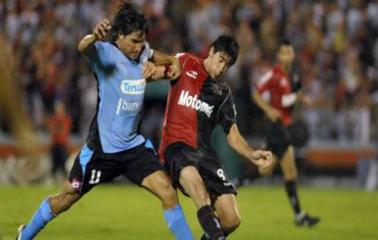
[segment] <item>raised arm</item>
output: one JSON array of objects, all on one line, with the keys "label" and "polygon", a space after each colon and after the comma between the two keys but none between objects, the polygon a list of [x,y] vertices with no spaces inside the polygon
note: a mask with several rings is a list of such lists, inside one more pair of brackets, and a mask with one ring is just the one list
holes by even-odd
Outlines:
[{"label": "raised arm", "polygon": [[110,24],[109,20],[105,19],[96,25],[96,26],[93,31],[93,33],[86,35],[79,43],[78,47],[78,51],[84,54],[88,53],[89,51],[93,46],[96,41],[101,41],[105,40],[106,37],[111,28],[111,24]]},{"label": "raised arm", "polygon": [[230,129],[228,136],[227,134],[227,139],[230,146],[237,152],[241,155],[249,160],[254,164],[263,168],[265,168],[271,165],[273,160],[273,157],[271,151],[255,150],[251,147],[249,145],[244,138],[240,133],[236,124],[233,124]]}]

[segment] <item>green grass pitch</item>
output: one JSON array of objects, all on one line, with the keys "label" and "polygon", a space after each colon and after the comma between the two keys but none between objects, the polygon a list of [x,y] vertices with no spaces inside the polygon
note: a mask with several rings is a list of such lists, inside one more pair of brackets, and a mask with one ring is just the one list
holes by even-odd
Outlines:
[{"label": "green grass pitch", "polygon": [[[227,239],[298,240],[357,240],[378,239],[378,192],[371,193],[356,191],[325,189],[302,188],[300,194],[302,205],[310,212],[321,217],[323,221],[313,229],[294,227],[293,218],[283,187],[253,187],[240,188],[237,198],[242,218],[242,225]],[[159,201],[146,191],[138,187],[127,185],[104,185],[94,189],[69,210],[50,223],[41,233],[37,239],[48,240],[104,239],[108,240],[127,239],[173,239],[165,224],[162,214]],[[44,197],[57,191],[58,187],[8,187],[0,186],[0,240],[14,239],[18,225],[26,222]],[[180,196],[188,220],[197,240],[201,234],[201,230],[196,218],[196,212],[193,204],[187,197]]]}]

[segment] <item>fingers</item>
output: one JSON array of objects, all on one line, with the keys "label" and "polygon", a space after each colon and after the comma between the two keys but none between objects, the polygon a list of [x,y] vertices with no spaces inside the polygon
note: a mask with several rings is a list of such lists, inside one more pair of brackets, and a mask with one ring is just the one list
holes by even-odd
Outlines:
[{"label": "fingers", "polygon": [[258,166],[264,168],[268,168],[273,162],[273,156],[271,152],[269,151],[256,150],[254,153],[254,163]]},{"label": "fingers", "polygon": [[181,72],[180,67],[175,65],[176,64],[170,64],[172,65],[168,65],[167,64],[166,69],[164,73],[164,77],[167,79],[174,80],[172,79],[177,79],[181,74]]},{"label": "fingers", "polygon": [[265,150],[264,155],[265,162],[268,168],[272,163],[273,165],[273,155],[270,151],[266,151]]},{"label": "fingers", "polygon": [[111,26],[111,22],[107,19],[103,19],[100,23],[102,27],[107,28]]},{"label": "fingers", "polygon": [[179,77],[180,75],[180,73],[179,72],[174,70],[173,68],[169,73],[168,71],[168,75],[169,79],[175,79]]},{"label": "fingers", "polygon": [[95,36],[97,40],[101,40],[105,39],[106,35],[106,31],[103,28],[99,26],[100,27],[97,27],[95,28],[93,33]]},{"label": "fingers", "polygon": [[264,151],[263,154],[266,159],[271,159],[273,156],[271,152],[269,151]]},{"label": "fingers", "polygon": [[259,165],[260,167],[264,169],[267,168],[269,168],[272,163],[272,160],[270,159],[260,159],[259,161],[258,159]]},{"label": "fingers", "polygon": [[154,64],[150,62],[147,62],[143,65],[142,74],[145,79],[149,79],[150,78],[154,75],[156,74],[157,70]]},{"label": "fingers", "polygon": [[179,77],[181,73],[179,73],[181,72],[176,69],[178,68],[173,65],[170,65],[166,67],[169,69],[166,70],[166,74],[165,78],[166,77],[169,79],[175,79]]},{"label": "fingers", "polygon": [[105,19],[98,23],[93,31],[94,36],[95,34],[96,39],[100,40],[104,40],[111,29],[111,24],[109,20]]},{"label": "fingers", "polygon": [[180,64],[177,58],[173,58],[173,59],[172,63],[168,66],[168,71],[166,71],[166,77],[168,77],[168,79],[176,79],[181,75],[181,71]]},{"label": "fingers", "polygon": [[176,79],[177,77],[177,73],[176,75],[174,71],[167,71],[166,76],[168,79]]}]

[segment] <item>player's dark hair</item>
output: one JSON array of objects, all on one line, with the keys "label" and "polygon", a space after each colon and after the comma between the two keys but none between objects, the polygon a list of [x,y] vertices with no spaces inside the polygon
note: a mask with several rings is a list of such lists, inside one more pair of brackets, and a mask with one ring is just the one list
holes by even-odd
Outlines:
[{"label": "player's dark hair", "polygon": [[119,9],[114,18],[112,24],[110,33],[110,37],[111,41],[117,41],[119,34],[127,35],[133,32],[137,31],[141,31],[147,34],[149,30],[149,26],[147,21],[143,14],[140,13],[135,5],[126,1],[121,1]]},{"label": "player's dark hair", "polygon": [[214,53],[219,52],[223,52],[227,54],[230,58],[228,65],[231,66],[236,62],[239,52],[239,47],[238,43],[235,38],[232,35],[224,34],[220,36],[212,43],[211,47],[215,48],[214,49]]}]

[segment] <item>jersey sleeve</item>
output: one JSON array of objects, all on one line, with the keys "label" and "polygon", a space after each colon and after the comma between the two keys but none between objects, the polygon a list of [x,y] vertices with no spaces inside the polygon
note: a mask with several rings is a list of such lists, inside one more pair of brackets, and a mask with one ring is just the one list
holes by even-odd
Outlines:
[{"label": "jersey sleeve", "polygon": [[[180,68],[181,66],[181,71],[182,71],[184,63],[188,56],[188,54],[186,53],[178,53],[174,56],[179,60]],[[181,80],[181,77],[179,77],[179,78],[172,81],[170,81],[171,86],[175,85],[180,78]]]},{"label": "jersey sleeve", "polygon": [[154,52],[154,51],[150,46],[148,42],[146,42],[145,41],[143,50],[140,56],[140,61],[143,63],[152,59]]},{"label": "jersey sleeve", "polygon": [[179,60],[180,64],[181,68],[182,68],[185,61],[188,56],[188,54],[184,52],[182,53],[178,53],[174,56]]},{"label": "jersey sleeve", "polygon": [[274,74],[272,70],[270,70],[261,77],[258,82],[256,88],[259,93],[262,93],[270,89],[272,85],[273,79]]},{"label": "jersey sleeve", "polygon": [[106,68],[107,66],[111,65],[111,58],[109,52],[109,47],[108,43],[99,41],[97,41],[89,51],[86,55],[88,61],[90,66],[93,71],[96,71],[102,68]]},{"label": "jersey sleeve", "polygon": [[232,95],[231,90],[228,86],[228,90],[227,93],[225,97],[218,110],[217,116],[218,122],[222,127],[225,133],[228,134],[232,126],[232,125],[236,123],[236,114],[237,116],[234,100]]}]

